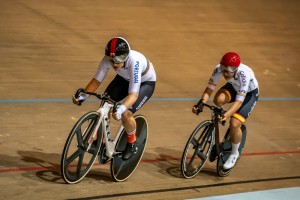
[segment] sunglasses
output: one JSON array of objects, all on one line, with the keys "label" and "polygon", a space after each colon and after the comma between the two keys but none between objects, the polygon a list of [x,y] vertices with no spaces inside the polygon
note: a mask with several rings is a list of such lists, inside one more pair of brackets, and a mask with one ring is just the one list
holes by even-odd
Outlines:
[{"label": "sunglasses", "polygon": [[122,55],[118,56],[114,56],[112,57],[108,56],[110,61],[116,64],[118,64],[123,63],[126,59],[127,55]]},{"label": "sunglasses", "polygon": [[221,68],[222,72],[233,73],[237,70],[237,67],[231,66],[229,66],[221,65]]}]

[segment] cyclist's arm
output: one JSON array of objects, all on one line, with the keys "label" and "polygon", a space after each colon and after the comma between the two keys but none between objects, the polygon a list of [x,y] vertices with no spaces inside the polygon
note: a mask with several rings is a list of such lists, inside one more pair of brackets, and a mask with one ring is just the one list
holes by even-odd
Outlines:
[{"label": "cyclist's arm", "polygon": [[240,100],[235,100],[235,101],[230,108],[226,111],[224,115],[225,119],[229,118],[231,116],[238,111],[240,107],[241,107],[243,102],[239,101]]},{"label": "cyclist's arm", "polygon": [[207,87],[203,93],[202,97],[200,97],[204,100],[201,102],[206,103],[213,92],[213,90],[208,87]]},{"label": "cyclist's arm", "polygon": [[[93,92],[100,86],[101,82],[97,81],[94,77],[87,85],[85,89],[85,90],[89,92]],[[72,100],[74,104],[79,105],[81,105],[81,102],[85,101],[89,96],[90,95],[84,94],[80,94],[79,97],[76,98],[74,94],[72,97]]]},{"label": "cyclist's arm", "polygon": [[[207,103],[207,102],[209,98],[213,92],[217,83],[218,82],[220,78],[222,73],[221,73],[219,65],[217,65],[213,72],[212,76],[210,77],[208,85],[204,91],[201,98],[203,103]],[[196,109],[193,105],[192,111],[195,115],[197,112],[197,107]]]},{"label": "cyclist's arm", "polygon": [[133,93],[129,93],[128,95],[124,101],[124,103],[122,103],[126,106],[127,110],[129,108],[134,104],[138,97],[138,93],[134,92]]},{"label": "cyclist's arm", "polygon": [[[207,87],[203,93],[201,98],[203,103],[206,103],[211,95],[213,91],[213,90],[208,87]],[[193,105],[192,112],[195,114],[197,114],[197,108],[194,106]]]},{"label": "cyclist's arm", "polygon": [[94,78],[87,84],[87,85],[85,89],[85,90],[89,92],[94,92],[100,85],[102,83]]},{"label": "cyclist's arm", "polygon": [[210,78],[207,86],[204,92],[203,93],[202,97],[203,101],[203,103],[206,103],[213,92],[219,80],[222,75],[221,68],[220,70],[220,65],[217,65],[213,72],[211,77]]},{"label": "cyclist's arm", "polygon": [[95,75],[92,79],[87,85],[85,89],[86,91],[91,92],[95,92],[96,89],[100,86],[102,81],[103,81],[107,74],[111,66],[111,63],[106,59],[108,58],[104,56],[103,59],[102,59],[98,69],[97,70]]}]

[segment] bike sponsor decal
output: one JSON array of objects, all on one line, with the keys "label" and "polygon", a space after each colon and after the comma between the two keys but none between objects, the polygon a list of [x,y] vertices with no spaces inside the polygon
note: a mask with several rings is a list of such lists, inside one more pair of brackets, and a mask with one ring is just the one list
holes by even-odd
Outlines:
[{"label": "bike sponsor decal", "polygon": [[248,114],[248,118],[249,116],[253,110],[257,102],[255,101],[250,110]]},{"label": "bike sponsor decal", "polygon": [[138,77],[139,69],[139,61],[136,61],[136,63],[134,67],[134,83],[138,83],[139,81],[139,75]]},{"label": "bike sponsor decal", "polygon": [[146,101],[148,97],[146,95],[137,107],[136,110],[139,110],[141,107]]}]

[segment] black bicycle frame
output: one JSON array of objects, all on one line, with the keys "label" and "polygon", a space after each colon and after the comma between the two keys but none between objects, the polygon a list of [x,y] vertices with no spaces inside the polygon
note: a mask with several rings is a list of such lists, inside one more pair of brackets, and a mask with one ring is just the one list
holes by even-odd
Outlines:
[{"label": "black bicycle frame", "polygon": [[215,142],[217,155],[219,155],[219,154],[221,151],[221,147],[219,135],[219,120],[216,113],[215,112],[212,120],[213,126],[215,129]]}]

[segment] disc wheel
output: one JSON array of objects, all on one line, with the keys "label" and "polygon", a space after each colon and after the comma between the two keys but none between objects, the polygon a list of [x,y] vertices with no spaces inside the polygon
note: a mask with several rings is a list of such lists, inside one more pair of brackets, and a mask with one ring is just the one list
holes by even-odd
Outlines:
[{"label": "disc wheel", "polygon": [[[111,164],[111,174],[114,181],[121,182],[127,180],[133,173],[137,167],[140,162],[145,150],[148,134],[148,124],[146,118],[142,115],[136,115],[135,118],[137,126],[136,129],[136,144],[138,148],[138,150],[134,155],[134,156],[127,160],[123,160],[122,155],[120,154],[112,159]],[[125,149],[127,142],[127,135],[124,129],[123,130],[116,145],[116,152],[123,152]]]}]

